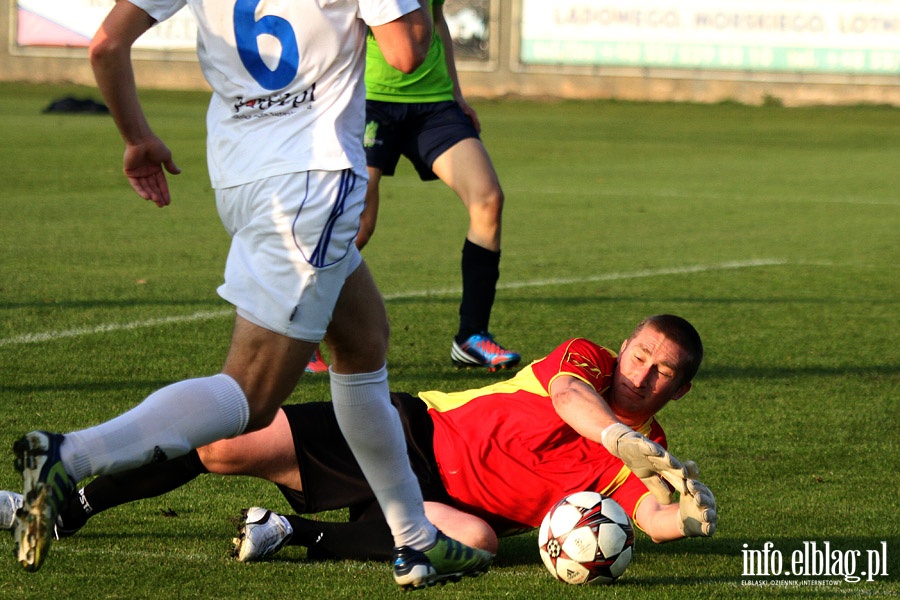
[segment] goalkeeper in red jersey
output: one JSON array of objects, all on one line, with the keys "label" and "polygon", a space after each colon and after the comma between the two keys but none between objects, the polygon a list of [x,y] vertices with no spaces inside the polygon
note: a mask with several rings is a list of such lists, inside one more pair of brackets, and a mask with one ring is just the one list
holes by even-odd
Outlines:
[{"label": "goalkeeper in red jersey", "polygon": [[[655,415],[669,402],[687,394],[702,359],[702,344],[696,330],[680,316],[659,315],[643,320],[621,347],[618,354],[584,338],[570,339],[510,379],[477,389],[451,393],[428,391],[417,394],[392,393],[392,402],[401,415],[410,461],[422,489],[428,518],[447,535],[473,546],[496,553],[499,537],[537,528],[547,510],[561,497],[580,490],[598,491],[618,501],[641,529],[657,542],[713,534],[716,526],[716,503],[709,489],[697,480],[698,471],[694,463],[681,463],[666,451],[667,439]],[[235,544],[235,555],[242,561],[260,560],[286,545],[306,545],[309,557],[391,559],[391,536],[373,494],[340,433],[329,402],[286,405],[267,429],[211,444],[179,459],[95,480],[79,491],[61,512],[58,535],[73,534],[92,515],[119,504],[167,492],[203,473],[257,476],[276,483],[297,515],[280,515],[257,506],[247,511]],[[313,521],[299,515],[349,507],[350,522]]]}]

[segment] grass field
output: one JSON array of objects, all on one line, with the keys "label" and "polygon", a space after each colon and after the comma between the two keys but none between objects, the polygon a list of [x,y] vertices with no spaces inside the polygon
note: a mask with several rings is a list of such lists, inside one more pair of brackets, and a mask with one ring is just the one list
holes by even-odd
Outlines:
[{"label": "grass field", "polygon": [[[721,509],[715,538],[656,545],[639,533],[634,560],[619,583],[609,588],[571,588],[552,580],[539,561],[534,533],[503,540],[495,566],[485,577],[415,594],[423,598],[717,598],[779,596],[900,596],[899,453],[900,401],[900,110],[886,107],[802,108],[579,102],[539,103],[500,101],[475,103],[507,196],[500,288],[491,326],[500,341],[534,360],[568,337],[585,336],[616,348],[638,320],[651,313],[673,312],[691,319],[705,339],[707,357],[690,394],[661,413],[675,456],[696,460]],[[205,94],[147,92],[143,97],[152,124],[170,146],[184,174],[171,179],[174,203],[162,211],[134,196],[121,173],[121,143],[109,117],[41,114],[47,103],[66,94],[98,96],[89,89],[1,84],[0,97],[0,450],[34,427],[68,432],[113,417],[168,382],[215,373],[223,359],[231,323],[228,307],[216,296],[228,243],[215,211],[204,158]],[[22,573],[12,558],[12,537],[1,536],[0,598],[392,598],[398,595],[386,565],[374,563],[306,563],[302,549],[288,548],[268,563],[243,565],[226,556],[239,509],[253,504],[288,510],[274,486],[256,480],[208,476],[167,496],[118,508],[98,517],[78,536],[57,544],[39,574]],[[386,298],[393,328],[390,367],[392,390],[463,389],[497,379],[491,374],[453,369],[448,350],[457,317],[460,253],[467,219],[460,202],[440,183],[421,184],[408,167],[384,183],[378,233],[364,253]],[[878,575],[855,583],[842,577],[746,576],[743,550],[761,550],[770,541],[789,571],[792,554],[810,541],[835,553],[844,571],[865,572],[870,550],[887,559]],[[327,399],[327,378],[309,377],[297,388],[297,401]],[[0,468],[0,489],[21,489],[10,452]]]}]

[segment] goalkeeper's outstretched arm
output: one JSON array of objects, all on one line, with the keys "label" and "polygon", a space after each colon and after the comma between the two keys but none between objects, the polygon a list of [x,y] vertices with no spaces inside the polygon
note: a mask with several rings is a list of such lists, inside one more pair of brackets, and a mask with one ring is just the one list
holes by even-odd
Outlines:
[{"label": "goalkeeper's outstretched arm", "polygon": [[580,435],[595,442],[600,443],[614,456],[618,458],[641,479],[661,504],[671,503],[671,490],[660,477],[682,481],[688,475],[680,461],[661,446],[619,421],[607,402],[594,388],[576,377],[562,376],[556,378],[549,388],[556,413]]}]

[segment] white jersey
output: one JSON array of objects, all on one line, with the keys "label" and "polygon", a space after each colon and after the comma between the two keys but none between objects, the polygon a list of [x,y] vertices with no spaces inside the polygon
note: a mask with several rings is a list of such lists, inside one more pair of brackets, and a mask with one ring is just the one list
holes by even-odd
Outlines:
[{"label": "white jersey", "polygon": [[202,72],[214,91],[207,114],[207,162],[213,188],[225,188],[281,174],[314,170],[333,171],[351,169],[365,175],[365,158],[362,144],[365,114],[364,84],[363,80],[366,25],[383,25],[419,8],[418,0],[129,0],[160,23],[188,4],[198,21],[197,51]]}]

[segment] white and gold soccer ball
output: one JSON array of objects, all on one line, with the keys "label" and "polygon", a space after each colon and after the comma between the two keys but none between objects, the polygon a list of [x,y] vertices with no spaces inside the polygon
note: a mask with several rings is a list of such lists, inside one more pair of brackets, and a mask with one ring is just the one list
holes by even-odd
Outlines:
[{"label": "white and gold soccer ball", "polygon": [[553,506],[545,517],[539,530],[538,541],[541,558],[547,568],[554,577],[569,584],[612,583],[625,571],[632,558],[634,542],[634,532],[630,519],[622,507],[613,499],[596,492],[585,491],[568,495]]}]

